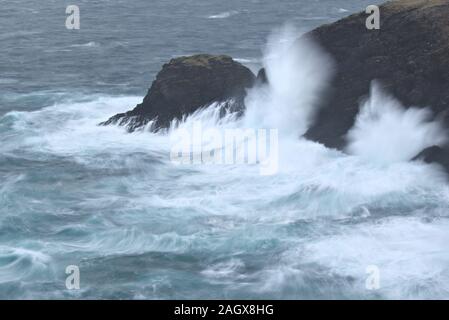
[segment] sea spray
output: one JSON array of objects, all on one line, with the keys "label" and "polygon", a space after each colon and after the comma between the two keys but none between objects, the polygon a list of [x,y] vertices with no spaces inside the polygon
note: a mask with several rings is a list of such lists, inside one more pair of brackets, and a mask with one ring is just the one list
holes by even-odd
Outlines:
[{"label": "sea spray", "polygon": [[[270,35],[264,52],[263,64],[269,80],[268,84],[258,85],[249,90],[245,103],[247,109],[242,119],[237,119],[236,115],[229,112],[222,114],[223,104],[215,103],[188,116],[179,121],[173,121],[168,131],[172,142],[171,157],[174,163],[205,164],[203,160],[209,158],[212,153],[215,164],[241,164],[268,163],[270,174],[277,173],[279,165],[279,157],[283,158],[283,166],[287,167],[292,163],[298,164],[298,154],[294,151],[298,146],[298,139],[307,129],[312,122],[317,111],[320,100],[332,74],[333,68],[332,60],[315,44],[310,40],[300,36],[300,32],[289,24]],[[248,161],[223,161],[222,157],[233,160],[232,153],[237,158],[245,153]],[[233,136],[239,136],[228,143],[225,138],[231,130]],[[264,156],[267,144],[271,150]],[[242,131],[242,135],[236,134],[236,130]],[[202,130],[194,130],[201,126]],[[201,131],[202,135],[194,133]],[[253,134],[244,134],[249,131]]]},{"label": "sea spray", "polygon": [[265,85],[258,86],[249,91],[245,104],[247,108],[244,121],[247,127],[258,126],[272,128],[277,128],[282,136],[288,135],[298,137],[304,134],[313,121],[318,109],[318,104],[324,92],[333,73],[333,63],[330,57],[326,54],[314,43],[305,37],[300,37],[300,32],[291,25],[286,25],[270,35],[264,51],[263,63],[269,83]]},{"label": "sea spray", "polygon": [[[80,291],[75,293],[81,298],[200,298],[205,294],[218,298],[287,298],[294,299],[371,298],[374,294],[364,288],[366,265],[378,265],[381,275],[381,290],[374,293],[381,298],[447,297],[449,278],[447,270],[447,226],[448,190],[431,168],[418,163],[396,163],[387,167],[371,166],[357,156],[348,156],[307,140],[280,138],[292,143],[291,153],[299,155],[288,167],[282,166],[278,175],[262,176],[250,167],[201,166],[195,169],[171,165],[168,161],[168,135],[140,132],[130,134],[120,126],[97,126],[98,120],[138,101],[138,97],[105,97],[88,102],[68,103],[47,107],[38,112],[20,112],[0,119],[14,122],[6,154],[14,156],[13,163],[4,157],[2,179],[10,177],[7,187],[2,189],[3,204],[0,208],[0,233],[3,243],[0,249],[0,277],[7,281],[0,283],[0,298],[65,298],[64,271],[68,265],[79,265],[82,279]],[[217,124],[210,113],[210,126],[233,128],[242,124],[230,119]],[[206,109],[197,119],[214,110]],[[19,180],[16,173],[24,174]]]},{"label": "sea spray", "polygon": [[[1,136],[0,177],[3,184],[0,211],[0,298],[77,298],[199,299],[206,295],[211,298],[252,299],[447,298],[449,285],[447,242],[449,191],[439,172],[421,163],[399,162],[386,166],[374,166],[359,155],[349,156],[316,143],[298,138],[302,131],[302,121],[293,120],[289,108],[276,109],[284,118],[275,123],[285,129],[279,136],[283,162],[277,175],[261,176],[256,168],[249,166],[199,166],[195,168],[176,166],[169,162],[169,136],[183,126],[188,128],[200,119],[204,128],[246,128],[248,122],[259,129],[258,116],[268,121],[263,125],[268,128],[275,125],[262,112],[273,112],[268,103],[239,119],[229,114],[222,118],[216,105],[212,106],[184,119],[168,133],[135,132],[130,134],[121,126],[97,126],[99,121],[141,101],[140,97],[84,97],[83,101],[61,102],[34,112],[16,112],[0,117],[0,126],[6,133]],[[81,289],[68,296],[64,281],[66,267],[73,264],[80,265]],[[378,266],[381,278],[379,291],[372,292],[365,289],[366,266]],[[296,83],[296,88],[305,93],[310,82]],[[301,71],[302,64],[299,69],[290,69],[291,75]]]},{"label": "sea spray", "polygon": [[373,82],[371,89],[370,96],[362,105],[353,127],[347,134],[348,146],[347,144],[346,151],[351,154],[357,155],[368,161],[378,163],[390,163],[410,160],[425,148],[435,145],[442,145],[447,141],[446,136],[441,123],[436,120],[432,120],[432,113],[430,109],[412,107],[405,109],[398,100],[382,91],[379,83]]},{"label": "sea spray", "polygon": [[314,121],[318,108],[334,72],[334,61],[319,46],[310,39],[301,35],[300,31],[292,25],[288,24],[276,30],[269,36],[263,52],[263,65],[267,79],[267,83],[261,83],[250,89],[245,100],[246,109],[242,123],[246,127],[276,128],[279,134],[279,167],[281,171],[295,170],[299,167],[306,168],[312,168],[323,159],[325,151],[318,146],[303,140],[298,140],[307,130]]}]

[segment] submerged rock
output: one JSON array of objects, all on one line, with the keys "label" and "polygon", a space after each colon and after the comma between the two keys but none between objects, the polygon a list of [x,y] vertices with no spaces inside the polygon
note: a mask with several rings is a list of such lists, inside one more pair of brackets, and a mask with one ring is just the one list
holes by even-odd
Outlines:
[{"label": "submerged rock", "polygon": [[331,84],[332,89],[323,103],[314,124],[306,134],[307,138],[324,144],[329,147],[341,149],[345,146],[345,136],[354,123],[361,102],[369,94],[371,81],[377,80],[405,106],[430,107],[436,117],[442,119],[446,127],[449,126],[449,0],[399,0],[380,5],[380,30],[368,30],[364,24],[369,14],[363,13],[355,14],[334,23],[322,26],[312,31],[308,34],[336,59],[337,74]]},{"label": "submerged rock", "polygon": [[106,125],[113,124],[126,125],[129,131],[133,131],[154,120],[153,129],[157,130],[168,126],[173,119],[180,119],[184,116],[192,113],[202,107],[215,102],[227,102],[224,106],[238,112],[242,112],[244,108],[243,100],[246,94],[246,89],[252,86],[255,80],[255,76],[249,69],[225,55],[213,55],[201,54],[173,59],[162,68],[142,102],[130,111],[116,115],[100,125]]}]

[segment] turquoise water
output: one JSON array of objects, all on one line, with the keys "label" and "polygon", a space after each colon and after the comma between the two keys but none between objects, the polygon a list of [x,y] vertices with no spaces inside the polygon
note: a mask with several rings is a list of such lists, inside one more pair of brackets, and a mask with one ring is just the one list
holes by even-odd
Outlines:
[{"label": "turquoise water", "polygon": [[[9,1],[1,12],[0,83],[0,298],[117,298],[136,299],[259,298],[289,299],[336,298],[447,298],[449,294],[449,254],[447,250],[449,193],[444,175],[438,168],[420,163],[371,163],[356,155],[349,156],[311,142],[281,136],[282,152],[280,172],[273,176],[260,176],[257,166],[175,166],[169,159],[170,135],[145,132],[127,133],[123,128],[96,126],[102,121],[139,103],[160,66],[173,56],[202,52],[230,54],[255,70],[260,66],[264,44],[271,30],[289,21],[306,30],[363,9],[366,1],[226,1],[191,2],[183,1],[80,1],[81,31],[65,30],[65,2],[47,0],[43,3]],[[80,290],[66,290],[67,265],[78,265],[80,270]],[[380,289],[366,289],[367,267],[375,265],[380,270]],[[196,116],[219,128],[230,124],[216,124],[208,110]]]}]

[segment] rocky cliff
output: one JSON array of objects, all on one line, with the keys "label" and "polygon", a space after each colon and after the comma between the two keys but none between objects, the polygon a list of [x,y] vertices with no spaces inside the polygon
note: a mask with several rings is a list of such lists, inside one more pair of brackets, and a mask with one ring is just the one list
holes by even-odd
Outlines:
[{"label": "rocky cliff", "polygon": [[[443,121],[449,129],[449,0],[399,0],[386,3],[380,7],[380,30],[368,30],[365,24],[368,14],[363,12],[349,16],[337,22],[322,26],[307,34],[335,59],[336,74],[320,108],[316,120],[305,136],[309,139],[322,143],[331,148],[343,149],[346,143],[345,138],[349,130],[354,124],[361,102],[369,95],[371,82],[376,80],[383,85],[387,92],[393,95],[407,107],[430,107],[435,117]],[[214,101],[226,101],[231,99],[235,102],[227,106],[240,112],[244,111],[244,100],[246,89],[257,83],[266,83],[270,81],[262,68],[256,79],[250,70],[226,56],[198,55],[174,59],[164,66],[149,90],[142,103],[132,110],[115,116],[102,124],[115,124],[126,125],[130,132],[154,119],[154,130],[168,126],[171,120],[180,118]],[[449,152],[446,147],[434,147],[423,151],[417,158],[430,162],[438,162],[446,166],[449,172]]]},{"label": "rocky cliff", "polygon": [[441,117],[449,128],[449,0],[400,0],[386,3],[380,7],[380,30],[369,30],[364,26],[368,15],[364,12],[350,16],[337,22],[321,26],[308,34],[336,59],[337,73],[332,83],[332,90],[320,110],[317,120],[307,133],[305,137],[334,148],[343,148],[346,134],[353,124],[359,109],[360,101],[369,94],[371,80],[379,80],[386,90],[397,98],[406,106],[430,107],[436,117]]}]

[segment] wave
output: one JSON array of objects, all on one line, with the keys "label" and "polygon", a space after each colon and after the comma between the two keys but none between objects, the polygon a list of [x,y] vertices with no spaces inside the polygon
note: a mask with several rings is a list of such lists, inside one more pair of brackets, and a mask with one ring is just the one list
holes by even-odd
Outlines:
[{"label": "wave", "polygon": [[370,98],[363,104],[357,117],[353,128],[348,132],[347,136],[348,144],[346,149],[349,153],[358,155],[369,161],[379,162],[381,163],[399,161],[408,161],[425,149],[434,145],[443,146],[447,141],[447,134],[443,128],[443,124],[439,120],[432,121],[432,111],[427,108],[415,108],[413,107],[406,109],[395,99],[387,95],[380,89],[379,84],[374,82],[372,85]]},{"label": "wave", "polygon": [[23,31],[17,31],[2,33],[0,36],[0,40],[8,40],[14,38],[14,39],[27,38],[41,33],[37,31],[25,31],[21,30]]},{"label": "wave", "polygon": [[[366,278],[366,266],[376,266],[380,272],[380,289],[378,293],[385,298],[394,299],[446,299],[449,293],[449,255],[445,253],[445,244],[449,239],[446,231],[449,226],[447,219],[436,219],[427,221],[417,217],[409,217],[407,218],[389,218],[377,224],[365,223],[355,226],[348,227],[338,235],[319,240],[307,245],[305,255],[299,258],[294,251],[288,258],[294,260],[300,258],[305,263],[317,263],[326,266],[326,272],[345,277],[360,279]],[[366,284],[361,281],[354,284],[353,292],[359,292],[357,286],[363,288]]]},{"label": "wave", "polygon": [[76,44],[69,46],[72,47],[98,47],[101,45],[96,42],[92,41],[89,42],[80,44]]},{"label": "wave", "polygon": [[[447,297],[449,288],[448,257],[444,245],[447,241],[449,190],[444,175],[434,166],[405,160],[412,151],[403,138],[415,133],[420,147],[440,135],[434,124],[418,111],[407,111],[393,105],[390,99],[373,92],[369,106],[382,111],[380,117],[365,117],[365,106],[351,133],[352,152],[346,154],[300,137],[313,122],[317,105],[332,73],[332,60],[314,44],[296,41],[294,29],[289,27],[276,32],[268,41],[263,61],[271,83],[250,90],[246,102],[247,112],[241,117],[231,112],[223,114],[223,105],[215,103],[172,123],[165,132],[153,133],[146,129],[131,134],[120,126],[97,126],[100,122],[141,102],[141,98],[133,96],[87,96],[61,99],[41,109],[29,112],[12,111],[0,117],[0,195],[2,202],[0,215],[0,282],[13,297],[67,297],[66,289],[60,288],[66,265],[77,264],[81,269],[83,290],[76,294],[76,298],[199,298],[206,293],[218,298],[394,298]],[[210,129],[279,128],[279,173],[262,177],[256,165],[176,165],[170,159],[171,137],[181,132],[191,132],[197,122]],[[386,161],[370,161],[372,137],[389,130],[390,121],[396,121],[404,134],[393,133]],[[373,293],[365,288],[366,268],[372,265],[378,266],[381,276],[381,290]]]},{"label": "wave", "polygon": [[208,19],[225,19],[235,15],[239,14],[239,11],[231,10],[233,11],[228,11],[217,14],[212,15],[208,16]]},{"label": "wave", "polygon": [[0,78],[0,84],[11,84],[18,83],[19,81],[19,80],[12,78]]},{"label": "wave", "polygon": [[41,252],[19,248],[0,246],[0,284],[17,281],[22,281],[37,276],[42,271],[47,269],[51,261],[51,258]]},{"label": "wave", "polygon": [[265,49],[263,62],[270,84],[266,86],[257,87],[250,91],[245,102],[247,108],[245,116],[246,125],[250,127],[259,126],[263,128],[276,128],[284,134],[288,134],[297,137],[303,135],[313,121],[319,100],[331,77],[333,68],[333,61],[319,47],[305,39],[297,39],[298,31],[290,24],[273,33],[269,38]]}]

